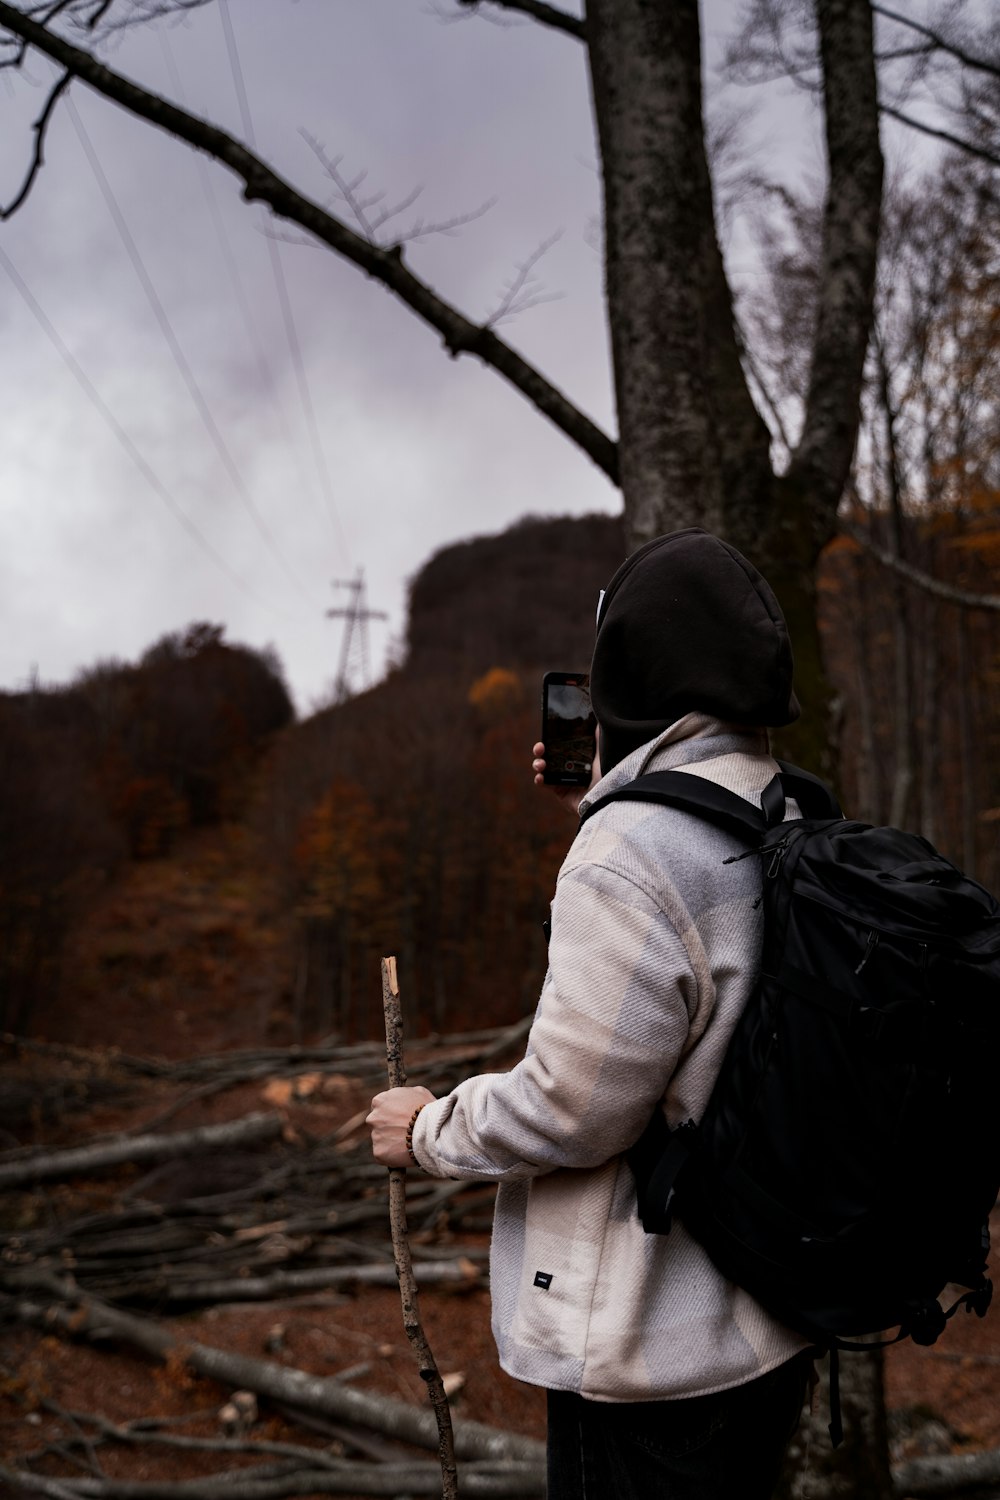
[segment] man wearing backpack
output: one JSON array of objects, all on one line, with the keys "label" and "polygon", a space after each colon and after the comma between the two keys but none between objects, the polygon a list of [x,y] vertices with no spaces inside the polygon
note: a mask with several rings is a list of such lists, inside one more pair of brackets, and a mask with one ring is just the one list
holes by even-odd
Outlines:
[{"label": "man wearing backpack", "polygon": [[[625,1157],[659,1107],[671,1128],[702,1116],[732,1033],[757,979],[761,938],[759,861],[739,859],[745,840],[678,809],[640,801],[613,801],[584,821],[560,872],[552,908],[549,966],[525,1057],[510,1073],[474,1076],[441,1100],[416,1087],[378,1094],[370,1117],[376,1158],[388,1166],[419,1165],[435,1176],[499,1181],[491,1264],[494,1332],[505,1371],[549,1391],[549,1500],[652,1500],[766,1500],[776,1484],[784,1448],[801,1410],[810,1363],[805,1342],[720,1273],[679,1221],[668,1235],[646,1235],[637,1215],[635,1185]],[[767,729],[797,718],[790,645],[781,611],[765,580],[734,548],[698,529],[657,537],[617,571],[602,600],[591,677],[592,698],[600,727],[601,781],[581,799],[580,811],[649,771],[679,770],[715,783],[756,806],[778,769],[768,750]]]}]

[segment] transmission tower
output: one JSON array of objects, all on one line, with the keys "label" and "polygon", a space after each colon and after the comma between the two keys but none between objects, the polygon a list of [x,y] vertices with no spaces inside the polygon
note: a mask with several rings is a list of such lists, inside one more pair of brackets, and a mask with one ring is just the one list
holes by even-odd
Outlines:
[{"label": "transmission tower", "polygon": [[334,703],[343,703],[351,694],[351,684],[356,674],[360,680],[360,692],[370,686],[370,667],[368,621],[372,619],[388,619],[387,612],[368,608],[364,570],[360,567],[352,580],[332,580],[332,588],[348,590],[348,601],[345,607],[327,609],[326,617],[345,619],[338,670],[334,686]]}]

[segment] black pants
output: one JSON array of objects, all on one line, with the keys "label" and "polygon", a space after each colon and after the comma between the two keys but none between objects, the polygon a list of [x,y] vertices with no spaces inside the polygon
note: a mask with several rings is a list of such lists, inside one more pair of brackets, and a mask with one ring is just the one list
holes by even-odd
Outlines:
[{"label": "black pants", "polygon": [[801,1355],[752,1382],[711,1395],[666,1401],[623,1403],[592,1402],[569,1392],[548,1391],[548,1500],[738,1500],[769,1500],[777,1483],[784,1451],[801,1415],[811,1363],[810,1355]]}]

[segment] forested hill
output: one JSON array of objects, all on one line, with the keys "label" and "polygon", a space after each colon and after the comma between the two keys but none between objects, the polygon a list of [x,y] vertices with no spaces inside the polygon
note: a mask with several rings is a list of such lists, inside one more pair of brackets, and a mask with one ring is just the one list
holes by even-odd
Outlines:
[{"label": "forested hill", "polygon": [[195,625],[157,641],[136,664],[100,661],[69,684],[0,696],[0,1029],[137,1047],[197,1045],[196,1016],[218,1044],[368,1028],[381,953],[398,950],[411,997],[429,1025],[514,1016],[529,1002],[543,955],[536,936],[566,835],[565,818],[534,793],[527,764],[537,729],[540,668],[587,665],[597,593],[624,554],[620,520],[596,515],[578,520],[535,520],[437,553],[413,578],[405,663],[362,696],[295,725],[277,659],[227,642],[220,626]]},{"label": "forested hill", "polygon": [[565,813],[531,784],[530,748],[540,729],[540,677],[545,668],[586,669],[591,655],[598,593],[625,555],[621,519],[595,515],[579,519],[528,519],[502,533],[450,546],[432,557],[412,581],[405,660],[374,690],[301,724],[277,744],[254,817],[288,873],[297,926],[293,1006],[297,1026],[369,1031],[378,1024],[378,956],[397,953],[412,1012],[434,1030],[511,1021],[533,1005],[545,966],[541,924],[572,829]]},{"label": "forested hill", "polygon": [[[220,627],[194,626],[156,643],[137,664],[101,662],[68,686],[0,696],[0,1028],[61,1039],[165,1052],[378,1032],[379,958],[398,955],[410,1026],[426,1031],[505,1023],[532,1008],[546,959],[540,927],[573,828],[564,811],[530,782],[530,747],[538,732],[540,676],[545,668],[582,669],[590,658],[598,593],[624,556],[620,521],[597,517],[524,521],[502,533],[447,547],[413,577],[404,658],[375,689],[295,724],[276,659],[226,642]],[[842,717],[845,804],[857,815],[916,826],[989,885],[1000,886],[1000,621],[994,612],[964,610],[913,588],[895,587],[880,564],[843,538],[829,550],[822,574],[824,633]],[[989,509],[907,525],[905,555],[934,576],[979,592],[995,592],[1000,563],[1000,513]]]},{"label": "forested hill", "polygon": [[586,666],[590,659],[599,593],[626,554],[621,518],[595,515],[574,519],[527,519],[497,535],[480,537],[445,548],[430,559],[412,581],[407,638],[407,669],[417,675],[433,675],[440,671],[476,674],[497,665],[515,668],[573,668]]}]

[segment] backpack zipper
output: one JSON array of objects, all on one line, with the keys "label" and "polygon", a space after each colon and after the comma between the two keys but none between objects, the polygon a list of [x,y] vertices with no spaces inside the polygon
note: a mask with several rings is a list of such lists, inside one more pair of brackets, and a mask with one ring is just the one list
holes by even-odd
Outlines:
[{"label": "backpack zipper", "polygon": [[855,975],[860,975],[872,956],[879,941],[879,934],[877,930],[873,928],[869,930],[867,942],[861,959],[854,971]]}]

